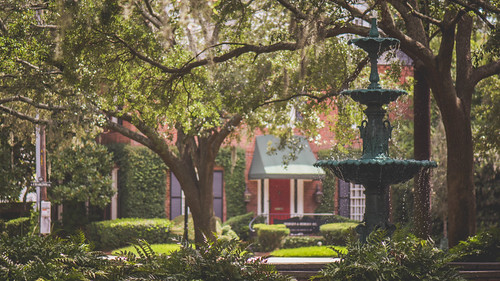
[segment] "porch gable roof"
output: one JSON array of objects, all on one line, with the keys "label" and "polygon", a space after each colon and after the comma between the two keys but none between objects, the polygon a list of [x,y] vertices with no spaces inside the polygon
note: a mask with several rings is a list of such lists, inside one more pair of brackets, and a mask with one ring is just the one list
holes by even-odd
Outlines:
[{"label": "porch gable roof", "polygon": [[[298,149],[295,151],[288,147],[281,150],[277,149],[280,141],[277,137],[270,135],[264,135],[256,137],[255,148],[251,165],[248,176],[249,180],[264,179],[319,179],[324,177],[324,171],[320,168],[312,166],[317,160],[312,152],[308,142],[303,136],[294,136]],[[273,152],[268,152],[270,148]],[[285,160],[290,160],[285,164]]]}]

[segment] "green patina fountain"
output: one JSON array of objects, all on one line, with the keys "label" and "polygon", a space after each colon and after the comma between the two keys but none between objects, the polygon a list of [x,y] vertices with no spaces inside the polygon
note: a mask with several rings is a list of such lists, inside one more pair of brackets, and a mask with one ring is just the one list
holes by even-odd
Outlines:
[{"label": "green patina fountain", "polygon": [[363,154],[360,160],[320,160],[314,166],[331,169],[337,177],[347,182],[364,185],[365,189],[366,202],[364,220],[356,229],[360,236],[360,241],[365,242],[368,235],[376,228],[386,229],[389,235],[394,231],[395,227],[389,221],[389,207],[388,193],[390,185],[404,182],[409,180],[423,168],[437,167],[434,161],[408,159],[404,160],[389,158],[388,143],[393,128],[388,120],[383,120],[386,112],[382,106],[396,100],[400,95],[407,94],[404,90],[384,89],[378,83],[380,79],[378,74],[377,63],[379,56],[389,48],[399,45],[399,40],[392,38],[380,38],[375,18],[372,18],[369,36],[350,40],[349,44],[354,44],[367,52],[371,63],[370,84],[367,89],[347,90],[341,93],[347,95],[357,102],[367,106],[365,113],[368,120],[364,120],[359,127],[360,136],[363,140]]}]

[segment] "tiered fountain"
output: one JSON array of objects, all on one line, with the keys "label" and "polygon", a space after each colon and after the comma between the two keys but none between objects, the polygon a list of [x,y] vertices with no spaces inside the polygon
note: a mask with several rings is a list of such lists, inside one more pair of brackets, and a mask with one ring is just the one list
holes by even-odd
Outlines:
[{"label": "tiered fountain", "polygon": [[410,159],[404,160],[390,158],[388,152],[388,143],[393,128],[388,120],[383,120],[386,112],[382,107],[407,92],[401,90],[387,89],[382,89],[378,83],[380,79],[378,74],[377,63],[379,56],[389,48],[399,44],[399,40],[392,38],[380,38],[375,18],[372,18],[369,37],[354,39],[349,41],[367,52],[371,63],[370,84],[367,89],[349,90],[343,91],[342,94],[350,96],[353,100],[367,106],[365,113],[368,120],[364,120],[359,127],[360,131],[360,136],[363,140],[363,154],[360,160],[320,160],[314,166],[331,169],[336,176],[345,181],[357,184],[362,184],[365,188],[366,202],[364,220],[356,229],[360,236],[360,241],[365,242],[368,235],[376,228],[387,229],[389,236],[395,228],[389,221],[389,208],[388,191],[390,185],[404,182],[409,180],[423,168],[437,167],[435,162],[426,160],[422,161]]}]

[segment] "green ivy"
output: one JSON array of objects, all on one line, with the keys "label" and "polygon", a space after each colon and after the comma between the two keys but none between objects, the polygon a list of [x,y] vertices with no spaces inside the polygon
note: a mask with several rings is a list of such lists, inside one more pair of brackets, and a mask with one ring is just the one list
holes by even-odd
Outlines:
[{"label": "green ivy", "polygon": [[120,144],[108,145],[109,150],[113,151],[115,163],[119,166],[118,178],[120,209],[121,217],[136,218],[162,218],[166,217],[165,210],[166,180],[166,167],[160,158],[149,149],[145,147]]},{"label": "green ivy", "polygon": [[216,159],[216,163],[224,168],[224,177],[226,197],[226,203],[227,217],[230,218],[234,216],[242,215],[246,213],[246,206],[244,201],[245,181],[245,171],[246,167],[245,150],[241,148],[229,147],[224,147],[219,152]]},{"label": "green ivy", "polygon": [[[334,213],[334,199],[336,188],[336,181],[337,179],[333,172],[329,170],[325,170],[325,177],[322,179],[323,197],[320,203],[317,207],[315,211],[317,213]],[[331,152],[330,150],[319,150],[318,153],[318,157],[320,160],[324,159],[328,159]]]}]

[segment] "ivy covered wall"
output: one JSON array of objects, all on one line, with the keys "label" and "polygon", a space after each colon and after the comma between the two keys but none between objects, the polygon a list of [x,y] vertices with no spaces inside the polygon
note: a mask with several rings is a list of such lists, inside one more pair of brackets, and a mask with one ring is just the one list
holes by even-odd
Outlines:
[{"label": "ivy covered wall", "polygon": [[[114,161],[119,167],[118,177],[120,213],[120,217],[135,217],[142,218],[165,217],[166,179],[166,167],[161,160],[152,152],[147,148],[140,146],[134,146],[123,144],[109,144],[108,149],[113,152]],[[225,185],[227,218],[247,213],[244,200],[245,182],[245,169],[246,165],[245,154],[245,150],[241,148],[229,147],[225,147],[220,150],[216,160],[216,164],[224,168],[224,179]]]},{"label": "ivy covered wall", "polygon": [[245,150],[241,148],[231,147],[225,147],[220,150],[216,159],[217,165],[222,166],[224,170],[224,179],[225,185],[227,218],[229,218],[246,213],[246,208],[244,200],[245,182],[245,166],[246,168]]},{"label": "ivy covered wall", "polygon": [[149,218],[165,218],[166,173],[166,167],[159,157],[146,147],[121,144],[111,144],[107,147],[113,152],[115,162],[119,167],[118,175],[119,197],[120,217]]}]

